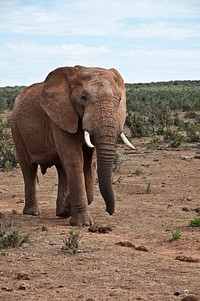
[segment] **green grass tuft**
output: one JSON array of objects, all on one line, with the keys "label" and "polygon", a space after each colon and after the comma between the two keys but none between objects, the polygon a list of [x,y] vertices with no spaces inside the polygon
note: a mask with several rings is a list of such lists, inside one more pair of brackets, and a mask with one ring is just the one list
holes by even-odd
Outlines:
[{"label": "green grass tuft", "polygon": [[193,218],[193,219],[189,221],[189,226],[194,227],[200,227],[200,217],[197,217]]}]

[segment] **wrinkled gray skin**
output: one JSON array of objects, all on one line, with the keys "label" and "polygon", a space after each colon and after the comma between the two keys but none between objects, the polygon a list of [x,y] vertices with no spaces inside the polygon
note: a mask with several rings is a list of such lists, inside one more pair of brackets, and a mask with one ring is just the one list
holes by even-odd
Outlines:
[{"label": "wrinkled gray skin", "polygon": [[[112,165],[117,137],[122,133],[126,112],[126,97],[124,81],[116,69],[88,68],[81,66],[59,68],[51,72],[43,82],[32,85],[21,92],[16,99],[13,110],[12,119],[12,132],[25,184],[25,206],[22,213],[33,215],[39,214],[36,192],[37,165],[41,165],[41,173],[45,174],[48,167],[55,165],[58,173],[58,190],[56,208],[56,214],[61,217],[70,217],[70,225],[87,226],[93,224],[88,211],[88,204],[92,203],[96,161],[100,190],[106,204],[106,209],[109,214],[114,214],[114,196],[112,186]],[[91,142],[96,146],[92,149],[88,147],[83,138],[83,129],[91,134]]]}]

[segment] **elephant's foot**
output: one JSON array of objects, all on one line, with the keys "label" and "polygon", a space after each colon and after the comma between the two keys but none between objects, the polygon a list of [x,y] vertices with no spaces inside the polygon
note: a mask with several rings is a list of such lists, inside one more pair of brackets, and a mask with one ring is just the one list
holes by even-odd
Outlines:
[{"label": "elephant's foot", "polygon": [[61,208],[63,209],[57,208],[56,209],[56,216],[63,218],[66,217],[70,217],[71,215],[71,210],[67,208]]},{"label": "elephant's foot", "polygon": [[78,227],[85,226],[91,226],[93,223],[91,218],[90,217],[89,213],[86,211],[87,212],[79,213],[72,214],[72,217],[71,217],[69,222],[71,226],[80,226]]},{"label": "elephant's foot", "polygon": [[23,210],[23,214],[27,215],[38,216],[40,214],[38,208],[36,207],[25,206]]},{"label": "elephant's foot", "polygon": [[61,197],[58,196],[57,198],[56,205],[56,216],[60,217],[62,218],[67,217],[67,218],[71,216],[71,205],[70,200],[69,198]]}]

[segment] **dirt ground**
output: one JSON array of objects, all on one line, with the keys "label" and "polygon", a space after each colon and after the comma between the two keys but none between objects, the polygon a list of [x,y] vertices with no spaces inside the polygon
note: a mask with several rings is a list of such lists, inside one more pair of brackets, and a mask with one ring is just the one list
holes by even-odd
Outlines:
[{"label": "dirt ground", "polygon": [[[200,160],[193,157],[196,152],[195,148],[175,150],[153,150],[147,151],[142,140],[132,141],[137,147],[137,152],[129,151],[120,145],[117,150],[120,163],[113,179],[116,198],[116,212],[112,217],[106,213],[104,203],[98,189],[98,183],[95,187],[95,200],[90,206],[90,212],[94,222],[95,229],[104,231],[91,232],[86,228],[70,227],[67,219],[60,219],[55,216],[55,201],[57,190],[57,176],[54,168],[49,169],[45,176],[39,175],[38,193],[41,215],[35,217],[23,215],[24,197],[22,176],[19,168],[8,173],[0,172],[0,211],[4,216],[2,223],[7,224],[11,219],[11,213],[13,209],[18,213],[14,215],[14,228],[25,234],[29,234],[29,241],[17,248],[0,250],[0,301],[29,301],[34,300],[49,301],[53,300],[84,301],[145,300],[143,301],[181,300],[190,294],[196,296],[200,301],[200,227],[189,227],[189,221],[199,215],[200,205]],[[61,249],[72,230],[82,236],[78,253],[74,255]],[[180,230],[181,236],[178,240],[172,240],[172,231]]]}]

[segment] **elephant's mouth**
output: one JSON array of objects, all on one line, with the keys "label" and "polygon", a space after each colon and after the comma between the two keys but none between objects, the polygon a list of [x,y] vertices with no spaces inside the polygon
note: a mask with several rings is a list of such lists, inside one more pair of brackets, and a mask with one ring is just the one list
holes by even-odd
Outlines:
[{"label": "elephant's mouth", "polygon": [[[90,134],[89,132],[85,130],[84,133],[84,139],[86,143],[89,148],[94,148],[94,146],[92,142],[91,141]],[[120,135],[120,136],[122,140],[125,144],[128,147],[132,149],[136,149],[135,148],[132,144],[127,138],[123,132]]]}]

